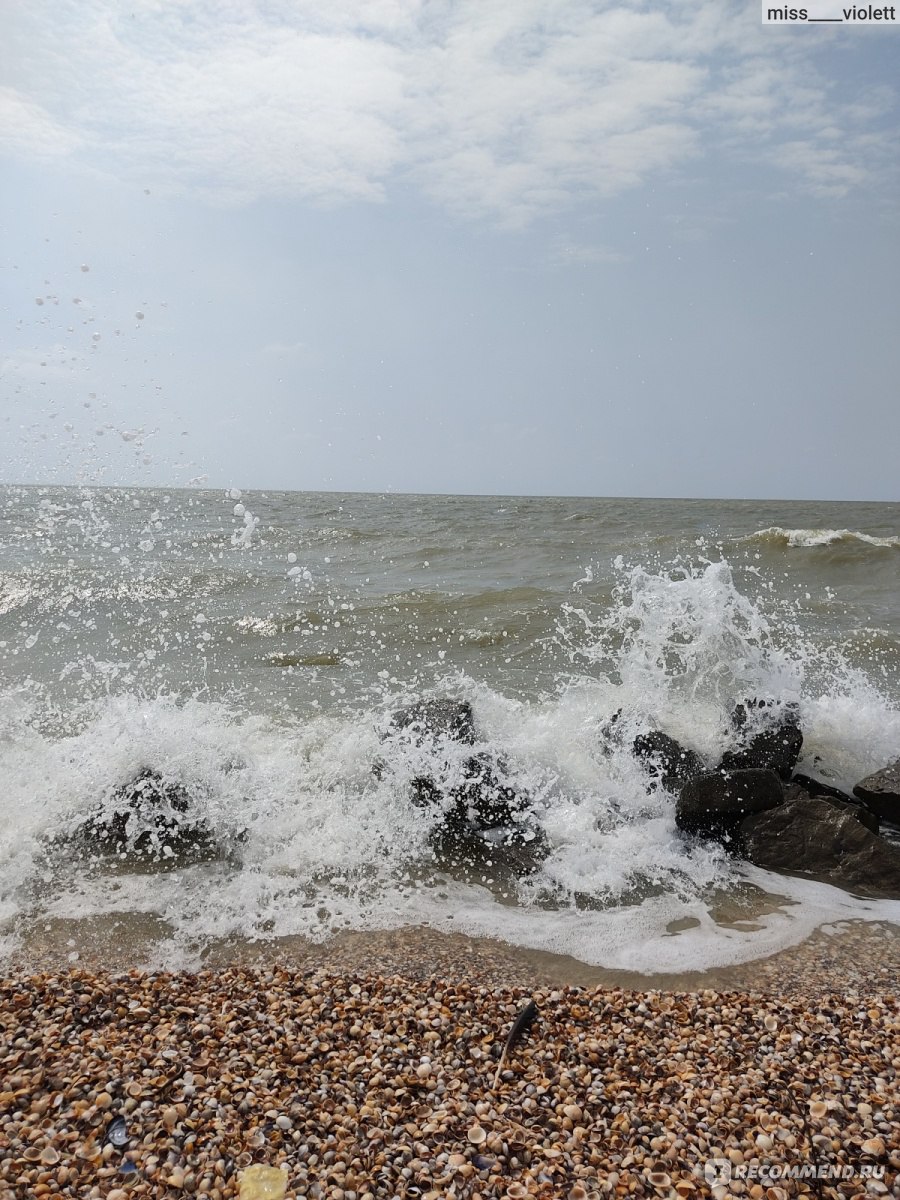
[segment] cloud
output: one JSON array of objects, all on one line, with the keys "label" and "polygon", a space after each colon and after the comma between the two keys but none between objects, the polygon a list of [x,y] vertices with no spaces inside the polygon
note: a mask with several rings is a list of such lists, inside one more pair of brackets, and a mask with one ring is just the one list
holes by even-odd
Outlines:
[{"label": "cloud", "polygon": [[72,154],[79,148],[82,140],[78,133],[65,127],[37,103],[12,88],[0,86],[0,149],[14,155],[21,155],[43,159],[49,159]]},{"label": "cloud", "polygon": [[[814,67],[814,41],[767,29],[736,0],[670,0],[647,11],[634,0],[510,0],[486,5],[467,0],[290,0],[138,0],[124,7],[109,0],[36,1],[8,15],[9,83],[0,93],[0,144],[13,154],[71,158],[85,166],[170,189],[197,191],[218,202],[241,204],[269,196],[323,203],[382,200],[402,180],[456,213],[516,226],[589,197],[608,197],[709,155],[731,154],[789,172],[817,195],[838,196],[865,181],[884,139],[873,127],[895,103],[892,91],[870,86],[840,101]],[[869,134],[853,142],[848,130]]]},{"label": "cloud", "polygon": [[613,264],[627,261],[627,256],[621,252],[603,244],[595,243],[583,243],[571,238],[555,238],[551,244],[548,261],[551,266],[582,266],[604,264]]}]

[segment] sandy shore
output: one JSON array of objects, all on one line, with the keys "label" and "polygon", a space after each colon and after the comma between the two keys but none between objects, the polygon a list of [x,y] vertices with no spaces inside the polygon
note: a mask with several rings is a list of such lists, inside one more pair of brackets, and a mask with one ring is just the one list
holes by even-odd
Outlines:
[{"label": "sandy shore", "polygon": [[[441,979],[233,967],[193,975],[70,971],[6,979],[0,985],[0,1197],[4,1200],[203,1196],[238,1197],[242,1172],[257,1162],[285,1168],[289,1197],[370,1200],[375,1197],[542,1197],[747,1195],[774,1200],[793,1195],[849,1196],[900,1195],[900,1007],[894,993],[846,987],[834,995],[764,995],[733,991],[666,992],[597,988],[520,989],[480,983],[472,970]],[[495,1080],[497,1060],[513,1021],[532,995],[540,1013]],[[124,1118],[123,1146],[107,1139],[116,1117]],[[794,1179],[790,1172],[815,1170],[830,1178]]]}]

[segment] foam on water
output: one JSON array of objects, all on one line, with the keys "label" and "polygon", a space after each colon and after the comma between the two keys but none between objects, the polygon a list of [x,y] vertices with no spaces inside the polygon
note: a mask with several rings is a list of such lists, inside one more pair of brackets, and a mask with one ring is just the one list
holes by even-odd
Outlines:
[{"label": "foam on water", "polygon": [[787,529],[777,526],[772,526],[755,532],[744,540],[751,541],[768,542],[790,546],[811,548],[843,542],[851,543],[855,541],[868,546],[886,548],[900,548],[900,536],[881,537],[847,529],[820,528],[816,529]]},{"label": "foam on water", "polygon": [[[791,623],[790,612],[752,601],[738,590],[728,562],[676,563],[658,571],[621,565],[612,604],[571,603],[561,614],[555,648],[569,659],[555,688],[528,703],[458,670],[435,680],[434,692],[471,701],[485,750],[505,756],[513,785],[530,795],[552,848],[540,870],[517,881],[442,870],[428,847],[436,816],[412,803],[409,781],[421,775],[459,777],[468,747],[382,738],[391,710],[412,697],[385,684],[378,704],[304,720],[253,714],[233,704],[124,691],[57,711],[33,688],[14,688],[0,696],[0,914],[6,951],[43,920],[88,918],[110,913],[153,913],[170,932],[156,951],[158,963],[196,964],[206,944],[223,939],[299,935],[318,941],[338,931],[424,924],[574,956],[591,964],[650,972],[719,966],[770,953],[805,936],[820,923],[855,917],[900,921],[900,903],[858,900],[824,884],[772,875],[735,862],[717,845],[689,842],[675,831],[673,796],[652,788],[644,768],[628,749],[636,733],[662,727],[713,764],[728,741],[728,713],[735,702],[751,694],[797,702],[806,738],[800,768],[846,787],[894,757],[900,740],[900,715],[869,678],[834,654],[826,663]],[[149,767],[182,789],[223,850],[211,861],[181,865],[177,860],[140,868],[95,855],[74,836],[87,816],[115,805],[115,789]],[[617,739],[604,736],[603,723],[618,710]]]}]

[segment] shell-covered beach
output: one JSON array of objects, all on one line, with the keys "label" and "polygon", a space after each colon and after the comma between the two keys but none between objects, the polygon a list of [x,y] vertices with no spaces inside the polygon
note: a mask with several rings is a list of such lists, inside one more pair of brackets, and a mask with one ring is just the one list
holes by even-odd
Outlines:
[{"label": "shell-covered beach", "polygon": [[[900,1008],[894,991],[871,993],[855,987],[809,996],[773,993],[505,987],[469,979],[314,973],[260,967],[185,974],[91,974],[75,970],[5,980],[0,987],[0,1196],[125,1200],[126,1196],[236,1198],[253,1165],[281,1168],[287,1197],[369,1200],[376,1197],[444,1197],[741,1196],[897,1196],[900,1165]],[[538,1016],[498,1063],[511,1026],[531,999]]]}]

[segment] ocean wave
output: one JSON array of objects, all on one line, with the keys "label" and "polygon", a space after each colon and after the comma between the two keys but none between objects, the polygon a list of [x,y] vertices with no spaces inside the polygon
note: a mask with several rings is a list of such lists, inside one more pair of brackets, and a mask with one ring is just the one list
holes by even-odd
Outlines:
[{"label": "ocean wave", "polygon": [[900,548],[900,536],[881,537],[847,529],[786,529],[779,526],[772,526],[755,532],[740,540],[745,542],[751,541],[795,547],[811,548],[844,542],[849,543],[855,542],[878,548]]},{"label": "ocean wave", "polygon": [[[720,846],[685,840],[676,833],[673,796],[649,788],[645,769],[629,750],[634,734],[662,727],[711,764],[722,750],[730,707],[747,694],[787,695],[797,700],[805,737],[802,767],[844,788],[892,758],[900,741],[900,714],[861,673],[836,660],[824,685],[813,685],[805,666],[815,651],[794,641],[789,656],[773,642],[772,619],[738,591],[727,563],[711,563],[694,570],[630,571],[605,615],[582,612],[566,633],[581,650],[555,693],[527,703],[458,672],[434,680],[434,693],[468,700],[476,717],[479,753],[492,754],[531,803],[547,842],[548,854],[532,874],[510,881],[487,870],[461,871],[436,859],[429,840],[436,817],[411,799],[411,781],[455,771],[473,748],[383,737],[392,712],[416,696],[387,686],[369,705],[300,719],[253,716],[234,704],[125,693],[93,701],[63,729],[42,720],[38,696],[23,704],[21,691],[0,695],[0,854],[0,942],[10,949],[54,918],[90,921],[113,914],[147,914],[169,932],[154,950],[155,962],[201,962],[205,948],[224,939],[301,936],[317,942],[344,931],[428,924],[576,957],[595,965],[642,971],[698,969],[751,959],[793,943],[825,920],[900,919],[898,903],[860,900],[826,884],[768,874],[729,858]],[[217,860],[140,869],[76,851],[72,832],[115,797],[117,789],[149,770],[185,795],[223,853]],[[746,929],[718,918],[723,896],[743,897],[752,892]],[[628,736],[615,746],[603,741],[600,725],[617,709]],[[590,678],[576,666],[611,659],[615,668]]]}]

